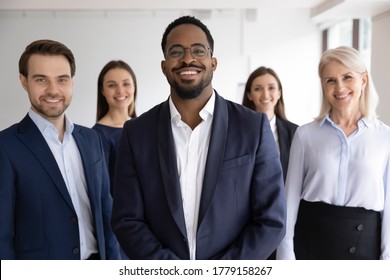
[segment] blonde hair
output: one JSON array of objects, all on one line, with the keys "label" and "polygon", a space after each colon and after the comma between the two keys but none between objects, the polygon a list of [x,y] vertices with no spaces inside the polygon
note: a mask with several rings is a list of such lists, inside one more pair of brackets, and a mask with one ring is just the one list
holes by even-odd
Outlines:
[{"label": "blonde hair", "polygon": [[[362,59],[359,52],[355,49],[350,47],[345,46],[341,46],[336,48],[327,50],[323,54],[318,67],[318,73],[320,78],[322,78],[322,74],[324,69],[329,62],[335,61],[342,64],[347,68],[355,72],[362,74],[367,73],[367,82],[365,87],[362,91],[362,94],[360,98],[360,110],[363,116],[369,120],[377,118],[376,112],[376,108],[378,103],[378,96],[376,92],[370,76]],[[316,120],[320,120],[330,113],[331,109],[331,105],[330,104],[325,97],[322,83],[321,81],[322,93],[322,103],[320,113]]]}]

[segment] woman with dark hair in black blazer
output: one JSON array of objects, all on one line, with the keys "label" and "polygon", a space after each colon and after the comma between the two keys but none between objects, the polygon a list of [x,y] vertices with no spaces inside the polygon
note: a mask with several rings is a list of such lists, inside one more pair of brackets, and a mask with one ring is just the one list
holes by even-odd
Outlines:
[{"label": "woman with dark hair in black blazer", "polygon": [[[273,69],[262,66],[253,71],[248,78],[245,87],[245,91],[243,97],[242,105],[258,112],[262,112],[266,114],[270,122],[271,127],[279,152],[283,173],[284,182],[286,179],[287,170],[289,159],[290,148],[294,134],[298,126],[295,124],[287,120],[285,113],[282,84],[276,72]],[[268,259],[272,260],[276,259],[276,251],[270,255]]]},{"label": "woman with dark hair in black blazer", "polygon": [[283,171],[284,181],[286,178],[287,170],[289,159],[289,153],[292,140],[295,132],[298,126],[295,124],[287,120],[285,113],[282,84],[276,72],[273,69],[262,66],[252,72],[248,78],[245,86],[245,90],[243,98],[242,105],[255,111],[267,114],[276,143],[279,150],[280,158]]}]

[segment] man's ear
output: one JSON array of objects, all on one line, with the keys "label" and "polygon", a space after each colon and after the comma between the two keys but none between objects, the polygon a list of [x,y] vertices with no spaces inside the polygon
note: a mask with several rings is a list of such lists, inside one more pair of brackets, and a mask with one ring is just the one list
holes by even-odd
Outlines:
[{"label": "man's ear", "polygon": [[216,70],[218,62],[217,59],[218,58],[212,57],[211,62],[213,70],[214,72]]},{"label": "man's ear", "polygon": [[28,86],[27,83],[28,85],[27,79],[24,75],[20,74],[19,75],[19,79],[24,89],[27,91]]},{"label": "man's ear", "polygon": [[161,63],[161,69],[164,75],[166,76],[165,64],[165,60],[162,60]]}]

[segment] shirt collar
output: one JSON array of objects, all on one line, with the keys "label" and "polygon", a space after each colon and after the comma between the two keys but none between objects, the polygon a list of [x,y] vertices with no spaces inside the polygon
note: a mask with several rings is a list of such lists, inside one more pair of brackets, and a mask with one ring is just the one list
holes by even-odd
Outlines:
[{"label": "shirt collar", "polygon": [[272,127],[276,127],[276,115],[274,115],[272,119],[269,121],[271,126]]},{"label": "shirt collar", "polygon": [[[214,91],[213,91],[211,96],[205,105],[201,110],[199,113],[200,117],[204,120],[207,120],[208,117],[213,116],[213,114],[215,106],[215,95]],[[169,97],[169,105],[171,117],[171,121],[176,123],[178,125],[181,120],[181,116],[174,104],[171,97]]]},{"label": "shirt collar", "polygon": [[[54,125],[46,119],[35,112],[31,109],[30,109],[28,113],[29,116],[36,125],[41,133],[43,134],[47,129],[55,129]],[[66,124],[65,134],[70,134],[73,132],[74,126],[74,125],[69,118],[65,115],[65,126]]]},{"label": "shirt collar", "polygon": [[[364,127],[368,127],[370,126],[370,122],[365,118],[363,116],[358,122],[358,129],[360,129]],[[320,127],[323,126],[324,123],[327,122],[332,125],[336,125],[331,119],[329,115],[329,114],[324,117],[324,118],[319,121],[319,125]]]}]

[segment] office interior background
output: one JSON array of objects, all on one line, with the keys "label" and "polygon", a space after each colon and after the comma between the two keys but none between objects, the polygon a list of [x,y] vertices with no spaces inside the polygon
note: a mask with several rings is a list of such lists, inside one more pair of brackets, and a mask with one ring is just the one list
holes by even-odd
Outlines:
[{"label": "office interior background", "polygon": [[97,77],[104,64],[113,59],[121,59],[130,64],[137,76],[138,89],[136,107],[138,115],[167,99],[170,87],[161,71],[160,64],[163,57],[160,45],[163,32],[170,22],[182,15],[192,15],[200,19],[208,26],[215,40],[214,56],[218,59],[218,67],[214,74],[213,87],[226,99],[241,103],[244,85],[249,74],[256,68],[263,65],[274,69],[282,79],[287,118],[300,125],[311,121],[318,115],[322,96],[317,67],[322,53],[325,49],[343,45],[352,46],[360,50],[365,58],[380,98],[378,113],[381,120],[390,125],[390,110],[386,109],[390,101],[388,83],[390,76],[390,0],[236,0],[206,0],[190,1],[168,0],[161,1],[149,0],[136,1],[132,0],[0,0],[0,79],[1,91],[0,114],[0,130],[20,121],[29,110],[30,104],[26,93],[20,84],[18,76],[18,60],[25,47],[34,40],[46,38],[61,41],[73,51],[76,61],[76,71],[73,101],[67,112],[73,122],[90,127],[95,123],[97,95]]}]

